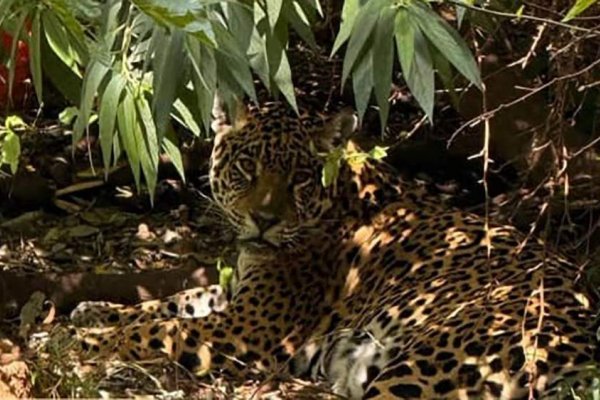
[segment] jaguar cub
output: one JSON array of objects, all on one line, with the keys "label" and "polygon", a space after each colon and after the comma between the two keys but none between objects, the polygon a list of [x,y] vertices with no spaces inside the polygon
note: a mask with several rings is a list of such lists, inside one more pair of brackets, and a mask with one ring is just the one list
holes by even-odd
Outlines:
[{"label": "jaguar cub", "polygon": [[324,122],[313,114],[294,115],[279,102],[253,109],[235,124],[215,123],[217,133],[211,158],[210,180],[214,198],[237,231],[241,249],[238,264],[238,282],[228,306],[192,318],[176,313],[154,313],[150,319],[137,316],[143,307],[102,331],[82,330],[87,349],[93,353],[118,353],[122,358],[135,360],[162,357],[173,360],[198,373],[220,370],[240,376],[284,369],[298,375],[327,379],[337,393],[354,399],[363,398],[496,398],[511,399],[539,397],[559,391],[565,379],[576,390],[584,388],[589,380],[586,372],[596,361],[595,307],[581,286],[579,268],[540,241],[528,239],[511,226],[491,225],[486,232],[482,218],[444,205],[439,198],[414,183],[402,181],[392,169],[380,161],[342,162],[336,180],[327,187],[320,182],[325,152],[343,145],[348,153],[360,150],[349,138],[357,123],[353,114],[344,111]]}]

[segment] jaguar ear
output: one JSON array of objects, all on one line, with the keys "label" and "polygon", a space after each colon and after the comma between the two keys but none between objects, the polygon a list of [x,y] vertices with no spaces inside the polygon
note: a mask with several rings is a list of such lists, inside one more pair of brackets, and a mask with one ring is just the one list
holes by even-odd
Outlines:
[{"label": "jaguar ear", "polygon": [[315,143],[320,150],[329,150],[339,145],[344,145],[357,130],[359,125],[358,123],[358,119],[353,110],[345,109],[328,120],[322,130],[317,132],[314,138]]},{"label": "jaguar ear", "polygon": [[247,123],[247,110],[245,105],[238,98],[233,96],[227,99],[222,97],[217,90],[214,97],[212,111],[213,120],[211,124],[211,128],[217,137],[223,136],[224,134],[241,129]]}]

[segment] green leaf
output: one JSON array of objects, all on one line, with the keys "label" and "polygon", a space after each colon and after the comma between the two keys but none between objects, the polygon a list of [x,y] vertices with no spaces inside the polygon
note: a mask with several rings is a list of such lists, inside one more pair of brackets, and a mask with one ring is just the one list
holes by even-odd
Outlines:
[{"label": "green leaf", "polygon": [[[11,10],[13,5],[17,0],[0,0],[0,10]],[[0,26],[4,26],[4,21],[12,17],[13,16],[11,13],[7,12],[3,12],[1,13],[0,14]]]},{"label": "green leaf", "polygon": [[104,90],[100,104],[99,121],[99,139],[102,153],[103,163],[105,170],[105,179],[107,179],[109,170],[111,155],[113,147],[113,142],[115,135],[115,122],[117,115],[120,97],[125,87],[126,79],[120,74],[114,74]]},{"label": "green leaf", "polygon": [[373,47],[368,42],[367,46],[367,50],[356,65],[353,72],[352,79],[353,89],[359,120],[362,121],[369,102],[374,84],[373,51]]},{"label": "green leaf", "polygon": [[373,65],[378,67],[371,69],[374,76],[374,83],[375,95],[379,108],[379,113],[381,124],[381,132],[383,133],[386,126],[389,112],[389,101],[392,79],[392,71],[394,63],[394,23],[396,10],[391,8],[385,7],[381,11],[375,30],[372,57],[373,55]]},{"label": "green leaf", "polygon": [[416,22],[420,29],[432,43],[455,67],[459,72],[480,89],[482,88],[482,83],[478,67],[473,56],[464,41],[452,27],[431,9],[426,6],[412,2],[408,7],[409,12]]},{"label": "green leaf", "polygon": [[271,28],[271,30],[274,30],[276,25],[278,21],[282,10],[283,4],[283,0],[265,0],[266,6],[266,10],[268,18],[269,25]]},{"label": "green leaf", "polygon": [[139,191],[140,185],[140,158],[137,143],[137,138],[139,131],[137,124],[136,117],[137,116],[133,97],[129,88],[126,89],[123,100],[119,105],[117,115],[117,117],[119,132],[122,144],[127,156],[134,178],[136,186]]},{"label": "green leaf", "polygon": [[375,146],[374,148],[369,151],[369,158],[379,161],[388,156],[387,150],[390,148],[388,147]]},{"label": "green leaf", "polygon": [[78,117],[75,123],[73,131],[73,141],[74,143],[80,140],[83,134],[84,129],[87,127],[92,110],[94,99],[99,86],[103,79],[110,69],[98,61],[92,60],[88,66],[84,78]]},{"label": "green leaf", "polygon": [[107,48],[112,48],[115,40],[122,31],[119,27],[120,21],[120,14],[126,14],[120,11],[126,7],[131,7],[128,3],[121,0],[108,0],[104,5],[102,11],[102,17],[100,25],[100,36],[106,45]]},{"label": "green leaf", "polygon": [[41,45],[41,59],[43,59],[43,65],[44,77],[48,79],[61,94],[72,104],[79,104],[81,100],[81,89],[83,85],[82,79],[63,63],[50,47],[46,39],[45,35],[40,35]]},{"label": "green leaf", "polygon": [[370,0],[365,6],[361,8],[354,24],[351,35],[345,55],[343,63],[342,80],[342,86],[343,86],[353,67],[376,25],[379,15],[379,11],[376,7],[381,7],[381,1],[377,0]]},{"label": "green leaf", "polygon": [[148,102],[146,98],[141,90],[137,90],[135,98],[136,106],[141,124],[144,128],[146,143],[152,164],[156,166],[158,165],[159,157],[159,138],[157,134],[157,130],[154,123]]},{"label": "green leaf", "polygon": [[196,41],[186,40],[187,57],[188,55],[192,69],[192,80],[195,94],[197,98],[197,104],[199,115],[204,127],[204,132],[208,133],[210,130],[211,117],[214,95],[217,83],[217,67],[213,49],[205,47]]},{"label": "green leaf", "polygon": [[79,111],[77,107],[71,106],[72,107],[67,107],[60,112],[59,115],[59,120],[62,125],[66,126],[70,125],[77,116]]},{"label": "green leaf", "polygon": [[[228,23],[228,30],[238,45],[240,49],[247,50],[249,47],[254,26],[254,18],[253,11],[251,8],[243,6],[239,4],[230,2],[221,6],[224,8],[226,15],[226,19]],[[217,37],[221,34],[217,31]]]},{"label": "green leaf", "polygon": [[285,17],[292,27],[305,42],[312,48],[316,48],[317,46],[315,38],[309,22],[302,8],[298,3],[294,1],[291,7],[289,6],[284,7],[282,11]]},{"label": "green leaf", "polygon": [[154,92],[152,110],[155,118],[158,135],[160,139],[165,132],[177,91],[183,77],[182,68],[183,70],[182,60],[186,60],[184,49],[184,33],[179,30],[172,30],[171,35],[164,35],[164,41],[156,50],[153,79]]},{"label": "green leaf", "polygon": [[1,143],[0,150],[1,150],[0,155],[0,165],[4,164],[8,164],[13,175],[17,172],[19,161],[21,151],[20,140],[19,136],[13,131],[10,128],[6,133]]},{"label": "green leaf", "polygon": [[40,29],[40,14],[38,10],[36,10],[33,17],[31,29],[31,34],[29,38],[29,51],[30,69],[32,74],[33,82],[37,98],[40,105],[43,101],[43,84],[42,79],[41,56]]},{"label": "green leaf", "polygon": [[27,14],[26,12],[22,12],[16,19],[14,30],[10,31],[10,34],[12,37],[9,60],[10,60],[8,67],[8,97],[11,102],[12,100],[12,94],[14,83],[17,60],[17,49],[19,40],[25,21]]},{"label": "green leaf", "polygon": [[231,36],[229,32],[221,27],[214,26],[219,43],[215,56],[217,63],[217,69],[219,72],[219,78],[225,80],[228,85],[233,89],[239,86],[252,100],[256,102],[256,94],[253,79],[246,56],[241,51],[236,43]]},{"label": "green leaf", "polygon": [[43,29],[48,43],[54,52],[64,64],[68,66],[74,73],[78,74],[79,72],[77,63],[69,40],[69,36],[64,26],[55,14],[51,11],[47,11],[42,14]]},{"label": "green leaf", "polygon": [[11,115],[7,117],[6,118],[4,122],[5,128],[10,131],[14,130],[16,128],[23,128],[27,127],[27,125],[23,120],[22,118],[16,115]]},{"label": "green leaf", "polygon": [[231,265],[226,265],[220,257],[217,262],[217,269],[219,273],[219,284],[223,289],[227,290],[231,290],[231,286],[233,281],[234,275],[234,269]]},{"label": "green leaf", "polygon": [[200,40],[209,45],[215,46],[216,35],[207,13],[209,5],[221,2],[217,0],[205,0],[201,1],[185,0],[174,1],[166,0],[131,0],[135,5],[146,14],[150,16],[156,21],[164,26],[168,26],[178,28],[193,35]]},{"label": "green leaf", "polygon": [[141,168],[144,175],[150,198],[151,203],[153,204],[154,196],[158,175],[158,171],[159,151],[157,134],[151,114],[150,107],[146,99],[140,90],[137,90],[134,99],[137,110],[135,124],[135,138],[137,149],[140,159]]},{"label": "green leaf", "polygon": [[[411,92],[430,120],[431,122],[433,118],[434,94],[434,75],[433,62],[428,47],[427,41],[419,29],[413,25],[411,28],[402,30],[400,36],[396,30],[396,43],[399,49],[399,58],[405,80]],[[404,9],[400,9],[397,14],[396,25],[414,24]],[[413,58],[407,59],[409,54],[405,48],[402,52],[401,46],[405,44],[410,38],[411,32],[413,37]]]},{"label": "green leaf", "polygon": [[341,16],[341,25],[338,33],[335,40],[332,50],[331,55],[335,54],[339,49],[349,38],[353,28],[356,17],[360,8],[365,1],[361,0],[345,0],[344,3]]},{"label": "green leaf", "polygon": [[577,0],[575,4],[573,6],[568,12],[566,16],[562,19],[562,22],[567,22],[577,17],[578,16],[589,7],[597,2],[599,0]]},{"label": "green leaf", "polygon": [[19,158],[21,153],[20,139],[14,130],[16,128],[23,128],[27,126],[21,118],[15,115],[12,115],[7,117],[4,123],[5,132],[3,136],[0,136],[0,166],[7,163],[10,167],[12,175],[17,172],[19,162]]},{"label": "green leaf", "polygon": [[183,182],[185,182],[185,172],[182,158],[181,153],[175,141],[176,135],[168,131],[163,140],[162,146],[164,151],[167,155],[179,174]]},{"label": "green leaf", "polygon": [[414,57],[414,52],[415,30],[409,18],[407,11],[403,7],[396,13],[395,26],[395,35],[398,55],[401,65],[403,73],[406,75],[410,74],[412,65],[412,61]]},{"label": "green leaf", "polygon": [[175,113],[174,113],[173,117],[181,124],[187,129],[191,131],[195,136],[199,137],[201,132],[200,128],[196,122],[191,112],[185,104],[180,100],[182,99],[177,99],[174,104]]},{"label": "green leaf", "polygon": [[517,19],[520,19],[522,16],[524,11],[525,5],[521,5],[517,10],[515,13],[515,14],[517,17]]},{"label": "green leaf", "polygon": [[[272,78],[275,84],[295,111],[298,112],[291,72],[291,70],[285,49],[278,36],[273,34],[267,41],[266,45],[267,53],[267,57],[269,64],[269,69],[272,74]],[[278,29],[282,24],[279,24]]]},{"label": "green leaf", "polygon": [[340,148],[336,148],[327,155],[324,164],[322,172],[322,184],[324,187],[328,187],[336,181],[338,177],[341,161],[344,156],[344,150]]},{"label": "green leaf", "polygon": [[453,71],[447,58],[444,57],[439,51],[434,48],[430,47],[430,51],[433,61],[435,67],[439,76],[441,79],[442,83],[448,92],[451,101],[454,107],[458,109],[459,105],[459,99],[455,90],[454,80],[454,76]]}]

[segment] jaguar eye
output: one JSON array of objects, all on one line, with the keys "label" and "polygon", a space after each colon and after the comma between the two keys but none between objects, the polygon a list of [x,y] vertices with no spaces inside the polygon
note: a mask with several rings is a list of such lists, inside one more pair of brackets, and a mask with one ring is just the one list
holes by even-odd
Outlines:
[{"label": "jaguar eye", "polygon": [[313,178],[313,174],[312,171],[296,171],[294,175],[293,180],[294,184],[300,184],[305,183],[309,181]]},{"label": "jaguar eye", "polygon": [[255,162],[249,159],[241,159],[238,164],[243,173],[248,174],[253,174],[255,171],[256,167]]}]

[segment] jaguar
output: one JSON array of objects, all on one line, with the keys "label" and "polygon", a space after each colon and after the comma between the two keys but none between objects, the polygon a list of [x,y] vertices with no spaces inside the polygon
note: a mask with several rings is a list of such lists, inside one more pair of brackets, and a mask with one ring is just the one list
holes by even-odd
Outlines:
[{"label": "jaguar", "polygon": [[[229,300],[218,286],[188,290],[160,301],[147,302],[131,307],[108,303],[82,303],[72,314],[86,356],[117,356],[125,360],[169,359],[200,375],[214,371],[241,378],[275,372],[328,382],[335,393],[352,399],[475,398],[527,399],[574,393],[592,386],[598,355],[595,332],[597,304],[586,285],[584,270],[549,245],[515,229],[448,205],[436,194],[415,180],[405,179],[383,161],[368,159],[355,138],[357,119],[351,110],[342,109],[324,113],[309,109],[296,113],[282,102],[265,102],[240,109],[230,121],[223,109],[215,108],[214,137],[209,176],[213,197],[235,230],[240,251],[236,269],[236,283]],[[323,170],[334,163],[333,181],[323,183]],[[345,156],[333,160],[327,155],[337,151]]]}]

